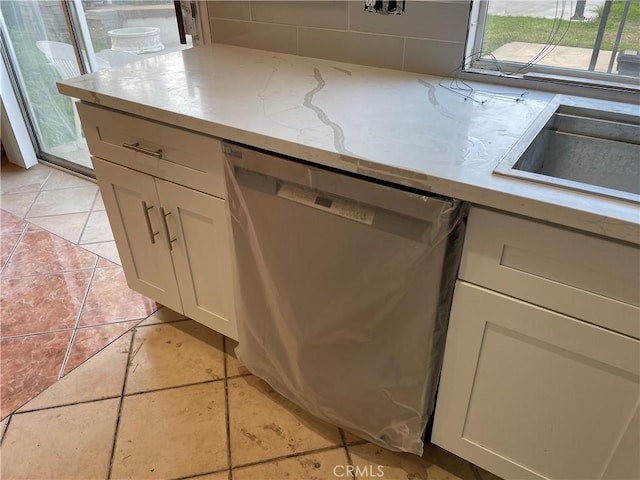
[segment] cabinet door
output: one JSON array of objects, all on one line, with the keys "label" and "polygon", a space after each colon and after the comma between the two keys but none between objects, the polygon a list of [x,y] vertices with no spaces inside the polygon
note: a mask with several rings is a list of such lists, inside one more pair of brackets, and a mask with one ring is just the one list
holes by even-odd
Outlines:
[{"label": "cabinet door", "polygon": [[504,478],[640,479],[638,447],[640,443],[639,405],[640,341],[464,282],[458,281],[456,288],[447,339],[432,440],[444,448]]},{"label": "cabinet door", "polygon": [[224,200],[162,180],[156,179],[157,186],[167,223],[167,231],[171,241],[173,261],[185,315],[233,339],[237,339],[237,334],[233,296],[230,243],[224,205]]},{"label": "cabinet door", "polygon": [[162,231],[159,203],[154,177],[93,157],[93,164],[121,260],[128,285],[133,289],[179,312],[183,312],[169,249]]}]

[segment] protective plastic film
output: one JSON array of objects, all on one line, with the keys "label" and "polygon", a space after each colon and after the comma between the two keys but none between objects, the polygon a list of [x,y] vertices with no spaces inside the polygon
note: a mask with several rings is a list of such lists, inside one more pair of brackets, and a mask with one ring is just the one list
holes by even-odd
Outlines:
[{"label": "protective plastic film", "polygon": [[276,391],[313,414],[388,449],[422,454],[424,429],[433,411],[435,391],[440,371],[452,289],[458,266],[462,238],[464,207],[460,202],[416,194],[236,146],[227,143],[225,172],[235,260],[234,275],[239,344],[235,353],[251,372],[268,382]]}]

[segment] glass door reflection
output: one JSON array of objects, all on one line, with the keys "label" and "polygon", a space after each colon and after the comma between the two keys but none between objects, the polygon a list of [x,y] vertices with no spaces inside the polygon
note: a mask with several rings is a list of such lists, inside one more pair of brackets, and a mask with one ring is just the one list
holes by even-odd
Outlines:
[{"label": "glass door reflection", "polygon": [[0,22],[2,37],[3,56],[14,76],[32,133],[39,158],[85,173],[91,173],[92,165],[73,100],[57,93],[56,81],[96,70],[118,67],[153,56],[192,47],[192,37],[187,34],[187,45],[180,45],[173,1],[167,0],[137,1],[109,0],[81,0],[56,1],[1,0],[0,5]]}]

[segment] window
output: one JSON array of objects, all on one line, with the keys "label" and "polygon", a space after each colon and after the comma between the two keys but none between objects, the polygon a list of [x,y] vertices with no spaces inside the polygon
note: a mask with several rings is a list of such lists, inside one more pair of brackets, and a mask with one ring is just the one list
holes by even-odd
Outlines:
[{"label": "window", "polygon": [[480,0],[473,2],[470,30],[465,61],[465,70],[528,79],[562,81],[613,87],[621,89],[637,89],[640,84],[640,0]]}]

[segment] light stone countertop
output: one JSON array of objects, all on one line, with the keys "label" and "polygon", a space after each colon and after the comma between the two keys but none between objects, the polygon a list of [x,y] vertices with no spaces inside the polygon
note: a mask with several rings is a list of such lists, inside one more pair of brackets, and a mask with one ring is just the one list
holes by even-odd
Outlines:
[{"label": "light stone countertop", "polygon": [[[59,82],[59,92],[96,104],[308,161],[526,216],[634,243],[640,244],[640,207],[634,203],[493,174],[493,170],[508,153],[550,102],[560,100],[552,94],[470,82],[475,91],[474,98],[486,101],[483,105],[444,88],[452,84],[449,79],[221,45],[210,45],[151,58],[118,68]],[[561,96],[562,103],[638,114],[638,106]],[[524,92],[523,101],[514,101]]]}]

